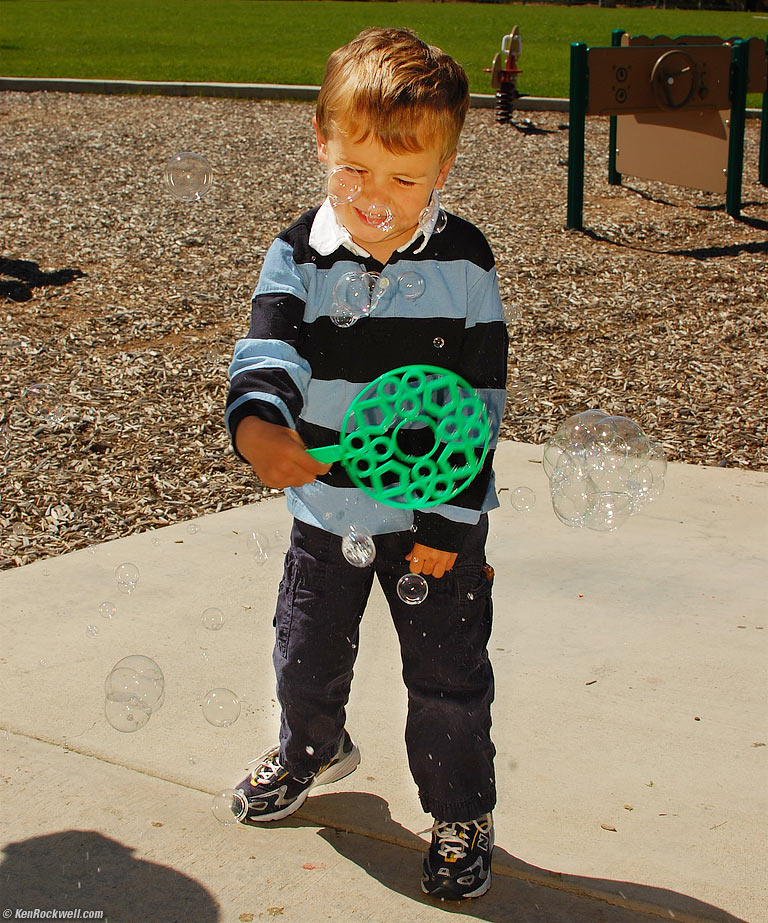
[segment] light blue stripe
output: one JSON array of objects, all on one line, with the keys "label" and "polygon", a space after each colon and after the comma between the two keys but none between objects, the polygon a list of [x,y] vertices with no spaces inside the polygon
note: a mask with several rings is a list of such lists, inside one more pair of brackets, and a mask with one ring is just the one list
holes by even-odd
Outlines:
[{"label": "light blue stripe", "polygon": [[273,242],[266,254],[254,295],[267,294],[291,294],[303,301],[307,301],[307,289],[301,272],[295,263],[292,245],[277,237]]},{"label": "light blue stripe", "polygon": [[229,423],[231,415],[235,409],[244,403],[252,400],[270,404],[278,408],[281,412],[290,428],[295,429],[295,423],[293,418],[284,402],[278,397],[272,394],[254,391],[242,395],[231,404],[227,409],[225,416],[225,421],[226,427],[231,439],[233,438]]},{"label": "light blue stripe", "polygon": [[[386,266],[381,274],[386,286],[378,285],[378,295],[372,311],[371,317],[447,318],[464,320],[467,328],[479,323],[504,320],[504,311],[499,295],[495,268],[487,271],[466,260],[449,262],[404,260],[393,266]],[[334,289],[345,272],[365,270],[362,264],[351,260],[337,262],[328,270],[318,270],[314,263],[303,264],[298,267],[305,288],[300,297],[307,302],[304,319],[311,323],[321,316],[330,316],[334,301]],[[416,299],[406,297],[403,276],[408,278],[407,274],[414,274],[424,279],[424,293]],[[263,291],[277,292],[271,280]],[[261,279],[256,294],[262,291]]]},{"label": "light blue stripe", "polygon": [[307,422],[339,431],[343,418],[351,402],[367,385],[367,383],[352,383],[345,380],[324,380],[312,379],[309,383],[305,404],[301,413],[301,418]]},{"label": "light blue stripe", "polygon": [[229,368],[230,381],[234,381],[237,376],[251,370],[280,368],[288,373],[302,396],[305,395],[311,376],[311,368],[307,360],[300,356],[294,347],[280,340],[252,338],[244,338],[237,342]]},{"label": "light blue stripe", "polygon": [[351,524],[355,524],[367,528],[372,535],[411,529],[413,521],[413,511],[389,507],[378,503],[359,489],[333,487],[316,481],[309,485],[297,488],[287,488],[285,492],[289,512],[299,520],[340,536],[346,535]]}]

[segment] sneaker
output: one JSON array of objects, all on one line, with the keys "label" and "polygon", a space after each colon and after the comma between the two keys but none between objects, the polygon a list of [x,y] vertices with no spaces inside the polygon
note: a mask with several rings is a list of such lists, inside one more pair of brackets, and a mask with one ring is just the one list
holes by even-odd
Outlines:
[{"label": "sneaker", "polygon": [[273,747],[251,763],[256,764],[250,774],[237,786],[236,791],[244,797],[245,802],[237,816],[238,820],[244,823],[274,821],[290,815],[301,807],[313,787],[338,781],[355,770],[360,761],[360,752],[345,730],[336,754],[328,763],[315,772],[301,777],[292,776],[280,763],[278,746]]},{"label": "sneaker", "polygon": [[491,859],[494,842],[493,819],[490,813],[474,821],[462,823],[455,823],[436,821],[432,829],[432,839],[429,851],[423,865],[422,889],[426,894],[443,899],[452,900],[479,897],[489,889],[491,884]]}]

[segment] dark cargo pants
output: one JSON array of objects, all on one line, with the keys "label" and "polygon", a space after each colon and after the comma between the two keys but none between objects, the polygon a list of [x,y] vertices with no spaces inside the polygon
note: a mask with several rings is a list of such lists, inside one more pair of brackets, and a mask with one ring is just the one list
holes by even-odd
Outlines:
[{"label": "dark cargo pants", "polygon": [[275,611],[276,641],[273,657],[281,712],[281,761],[295,776],[316,770],[334,755],[345,724],[345,713],[357,650],[359,627],[375,574],[385,594],[400,641],[404,679],[408,693],[408,713],[405,736],[410,767],[424,810],[440,820],[467,822],[491,810],[495,804],[494,749],[490,736],[493,675],[487,652],[492,616],[492,570],[486,566],[484,548],[488,525],[484,515],[467,537],[454,569],[438,580],[428,576],[429,593],[423,604],[405,605],[395,593],[398,579],[409,570],[404,557],[412,548],[414,537],[411,531],[374,536],[377,552],[373,567],[356,568],[342,556],[340,537],[295,520]]}]

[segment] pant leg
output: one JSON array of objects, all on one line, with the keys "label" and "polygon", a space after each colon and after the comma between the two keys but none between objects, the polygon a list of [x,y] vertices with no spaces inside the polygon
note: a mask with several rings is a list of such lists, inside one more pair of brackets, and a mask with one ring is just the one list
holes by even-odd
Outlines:
[{"label": "pant leg", "polygon": [[316,770],[333,756],[344,728],[347,704],[359,637],[359,625],[372,585],[373,569],[352,567],[342,556],[340,537],[295,520],[278,595],[275,619],[276,639],[273,655],[281,713],[281,762],[296,775]]},{"label": "pant leg", "polygon": [[408,691],[408,711],[406,739],[410,768],[417,785],[423,809],[441,821],[470,821],[493,809],[496,799],[494,765],[495,750],[490,735],[494,680],[487,649],[492,623],[492,569],[486,565],[484,548],[487,531],[486,515],[467,537],[455,567],[439,579],[426,577],[430,590],[423,604],[405,605],[396,594],[396,582],[409,568],[403,557],[413,544],[413,535],[408,533],[379,537],[376,572],[388,600],[401,645],[404,678]]}]

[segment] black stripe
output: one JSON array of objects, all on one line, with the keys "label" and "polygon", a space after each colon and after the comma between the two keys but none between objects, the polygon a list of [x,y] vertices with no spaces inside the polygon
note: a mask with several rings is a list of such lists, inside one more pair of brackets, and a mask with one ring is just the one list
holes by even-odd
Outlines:
[{"label": "black stripe", "polygon": [[434,364],[459,373],[465,329],[463,319],[419,318],[364,318],[350,328],[340,328],[327,317],[319,317],[315,322],[303,326],[298,351],[309,361],[314,379],[327,380],[341,379],[352,382],[367,382],[392,369],[409,364]]},{"label": "black stripe", "polygon": [[[263,368],[240,373],[236,376],[228,394],[226,407],[228,407],[244,394],[253,391],[264,392],[277,397],[283,401],[292,417],[296,420],[303,406],[303,398],[295,383],[287,371],[281,368]],[[275,410],[281,423],[284,419],[280,410]],[[266,419],[261,411],[258,415]],[[259,407],[264,405],[259,401]],[[270,418],[275,415],[270,412]]]},{"label": "black stripe", "polygon": [[253,297],[251,304],[251,320],[248,338],[280,339],[295,347],[298,341],[298,336],[305,310],[305,303],[295,296],[288,294],[260,294]]}]

